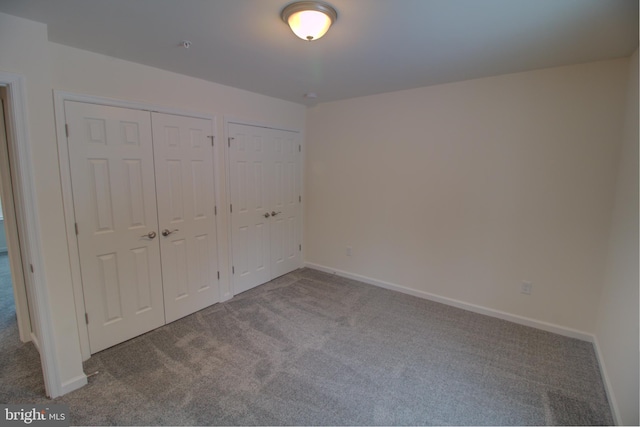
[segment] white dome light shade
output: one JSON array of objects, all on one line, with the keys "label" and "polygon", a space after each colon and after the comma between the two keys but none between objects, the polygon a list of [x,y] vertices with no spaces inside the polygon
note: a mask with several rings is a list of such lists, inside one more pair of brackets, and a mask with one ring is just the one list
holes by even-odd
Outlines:
[{"label": "white dome light shade", "polygon": [[328,16],[321,12],[315,11],[301,11],[293,14],[288,18],[288,23],[294,33],[300,38],[304,40],[315,40],[321,38],[328,30],[331,25],[331,21]]},{"label": "white dome light shade", "polygon": [[324,3],[312,1],[301,1],[289,5],[283,9],[281,17],[284,21],[288,23],[292,30],[299,38],[310,41],[319,39],[326,33],[332,24],[337,18],[337,12],[330,6]]}]

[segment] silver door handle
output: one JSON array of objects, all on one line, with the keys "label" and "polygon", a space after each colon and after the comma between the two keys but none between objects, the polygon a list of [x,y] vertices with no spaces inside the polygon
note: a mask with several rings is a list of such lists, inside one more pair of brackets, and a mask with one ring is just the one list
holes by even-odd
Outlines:
[{"label": "silver door handle", "polygon": [[156,236],[157,235],[155,231],[150,231],[150,232],[141,236],[141,237],[145,238],[154,239]]},{"label": "silver door handle", "polygon": [[263,215],[265,218],[269,218],[270,216],[271,215],[267,212]]},{"label": "silver door handle", "polygon": [[165,229],[160,233],[165,237],[166,237],[175,232],[176,232],[180,231],[177,229],[171,230]]},{"label": "silver door handle", "polygon": [[271,213],[272,216],[275,216],[283,212],[279,211],[277,212],[273,211]]}]

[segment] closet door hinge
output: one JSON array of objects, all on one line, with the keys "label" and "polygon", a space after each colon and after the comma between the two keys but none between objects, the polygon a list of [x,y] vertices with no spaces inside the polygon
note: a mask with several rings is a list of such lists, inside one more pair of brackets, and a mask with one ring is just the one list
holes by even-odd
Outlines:
[{"label": "closet door hinge", "polygon": [[302,246],[300,243],[299,247],[299,251],[302,251]]},{"label": "closet door hinge", "polygon": [[214,216],[217,216],[217,206],[214,206]]},{"label": "closet door hinge", "polygon": [[89,324],[88,313],[85,312],[85,321],[87,325]]},{"label": "closet door hinge", "polygon": [[235,268],[236,267],[232,266],[232,274],[235,274]]},{"label": "closet door hinge", "polygon": [[34,268],[32,264],[29,264],[30,268],[30,270],[33,274],[34,272]]},{"label": "closet door hinge", "polygon": [[79,235],[79,231],[77,221],[75,224],[74,222],[75,234],[78,235]]},{"label": "closet door hinge", "polygon": [[233,212],[232,205],[231,203],[230,205],[230,213],[232,213]]},{"label": "closet door hinge", "polygon": [[209,136],[207,137],[211,139],[211,145],[213,148],[214,144],[214,139],[215,137],[213,136]]},{"label": "closet door hinge", "polygon": [[234,137],[228,137],[228,147],[230,147],[230,145],[231,141],[235,139]]},{"label": "closet door hinge", "polygon": [[65,132],[67,139],[69,136],[69,128],[68,124],[65,123]]},{"label": "closet door hinge", "polygon": [[217,279],[220,280],[220,273],[218,270],[217,275]]},{"label": "closet door hinge", "polygon": [[301,195],[299,195],[299,203],[301,203]]}]

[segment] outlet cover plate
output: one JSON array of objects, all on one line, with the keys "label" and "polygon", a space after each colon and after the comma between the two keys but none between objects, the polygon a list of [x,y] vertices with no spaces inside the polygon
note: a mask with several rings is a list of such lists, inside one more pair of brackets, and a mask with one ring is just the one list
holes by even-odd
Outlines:
[{"label": "outlet cover plate", "polygon": [[527,295],[531,295],[532,292],[533,282],[523,281],[521,287],[521,293]]}]

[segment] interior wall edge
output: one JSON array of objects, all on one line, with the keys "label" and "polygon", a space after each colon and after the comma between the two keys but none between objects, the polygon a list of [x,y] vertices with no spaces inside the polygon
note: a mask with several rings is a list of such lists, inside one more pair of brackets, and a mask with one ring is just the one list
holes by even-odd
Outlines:
[{"label": "interior wall edge", "polygon": [[597,335],[593,335],[593,343],[600,371],[604,385],[610,408],[616,425],[621,425],[622,423],[619,409],[612,384],[606,368],[605,360],[600,345]]},{"label": "interior wall edge", "polygon": [[519,324],[568,337],[577,339],[593,343],[595,338],[593,334],[587,332],[518,315],[446,297],[441,296],[427,292],[406,287],[400,285],[353,273],[310,262],[305,261],[305,267],[316,269],[324,272],[359,281],[375,286],[403,293],[436,302],[451,306],[472,312],[485,315]]},{"label": "interior wall edge", "polygon": [[76,377],[62,383],[60,393],[61,391],[61,396],[71,392],[76,390],[88,384],[88,379],[87,375],[81,375]]}]

